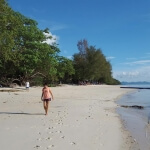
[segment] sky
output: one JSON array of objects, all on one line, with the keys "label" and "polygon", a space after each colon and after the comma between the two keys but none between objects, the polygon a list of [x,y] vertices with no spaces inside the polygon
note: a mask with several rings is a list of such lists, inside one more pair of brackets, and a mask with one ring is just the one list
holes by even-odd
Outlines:
[{"label": "sky", "polygon": [[141,81],[150,81],[150,0],[8,0],[8,4],[14,11],[18,11],[25,16],[35,20],[38,22],[38,27],[41,29],[49,28],[50,32],[53,36],[57,43],[60,50],[60,55],[68,58],[72,58],[73,54],[78,53],[77,44],[79,40],[87,39],[89,46],[94,46],[98,49],[100,48],[107,59],[111,63],[112,67],[112,74],[114,78],[120,81],[134,82]]}]

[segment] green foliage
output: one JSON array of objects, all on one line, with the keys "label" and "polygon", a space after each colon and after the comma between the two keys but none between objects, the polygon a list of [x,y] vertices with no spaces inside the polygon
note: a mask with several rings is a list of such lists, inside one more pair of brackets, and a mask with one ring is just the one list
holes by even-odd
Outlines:
[{"label": "green foliage", "polygon": [[76,72],[75,73],[74,80],[77,81],[81,81],[96,82],[110,84],[114,84],[115,82],[115,80],[113,80],[111,70],[112,72],[112,68],[110,63],[108,62],[100,49],[97,49],[93,46],[88,46],[88,42],[85,40],[80,40],[77,45],[80,53],[74,54],[73,59],[74,67]]},{"label": "green foliage", "polygon": [[74,71],[71,63],[68,59],[64,58],[61,59],[57,56],[60,51],[54,43],[54,45],[50,45],[45,42],[48,39],[53,37],[47,36],[43,33],[49,33],[48,28],[41,30],[37,27],[37,22],[31,19],[24,16],[18,12],[13,11],[8,5],[5,0],[0,0],[0,38],[0,77],[1,81],[8,82],[12,82],[16,78],[20,80],[23,84],[27,80],[33,81],[33,83],[37,84],[39,79],[40,84],[42,80],[39,76],[51,82],[57,81],[58,79],[62,78],[68,74],[69,75],[73,74]]},{"label": "green foliage", "polygon": [[70,82],[72,80],[72,76],[75,72],[75,69],[74,71],[72,60],[66,58],[61,56],[59,56],[57,57],[59,64],[58,62],[57,70],[58,70],[57,74],[58,80],[66,83]]}]

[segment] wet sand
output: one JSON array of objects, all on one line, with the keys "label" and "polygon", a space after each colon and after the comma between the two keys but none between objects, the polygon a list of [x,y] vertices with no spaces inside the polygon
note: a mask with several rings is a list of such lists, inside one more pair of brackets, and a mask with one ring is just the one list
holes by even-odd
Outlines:
[{"label": "wet sand", "polygon": [[123,122],[124,127],[130,132],[135,142],[138,143],[138,149],[143,150],[150,150],[150,124],[148,124],[148,119],[146,119],[143,115],[136,111],[141,111],[139,110],[135,110],[132,108],[118,108],[117,112],[119,113]]}]

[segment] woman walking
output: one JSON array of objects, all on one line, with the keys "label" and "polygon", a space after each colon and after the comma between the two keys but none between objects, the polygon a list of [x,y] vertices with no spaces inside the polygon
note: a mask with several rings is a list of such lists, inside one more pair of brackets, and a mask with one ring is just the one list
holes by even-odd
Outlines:
[{"label": "woman walking", "polygon": [[49,104],[52,99],[54,99],[53,96],[53,95],[50,89],[47,84],[44,84],[44,86],[42,90],[41,100],[43,101],[44,111],[45,109],[45,115],[48,115]]}]

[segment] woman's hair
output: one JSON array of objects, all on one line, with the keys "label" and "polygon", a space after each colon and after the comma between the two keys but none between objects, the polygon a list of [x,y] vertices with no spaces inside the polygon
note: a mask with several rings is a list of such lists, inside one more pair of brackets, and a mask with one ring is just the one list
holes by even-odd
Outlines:
[{"label": "woman's hair", "polygon": [[46,83],[44,83],[44,86],[49,85]]}]

